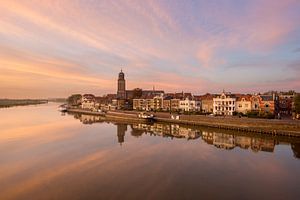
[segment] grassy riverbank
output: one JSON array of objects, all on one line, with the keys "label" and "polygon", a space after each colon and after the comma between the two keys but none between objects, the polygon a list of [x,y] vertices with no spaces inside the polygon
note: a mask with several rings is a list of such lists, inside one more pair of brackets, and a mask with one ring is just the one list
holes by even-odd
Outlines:
[{"label": "grassy riverbank", "polygon": [[40,99],[0,99],[0,108],[4,108],[8,107],[19,106],[34,105],[48,103],[48,100]]}]

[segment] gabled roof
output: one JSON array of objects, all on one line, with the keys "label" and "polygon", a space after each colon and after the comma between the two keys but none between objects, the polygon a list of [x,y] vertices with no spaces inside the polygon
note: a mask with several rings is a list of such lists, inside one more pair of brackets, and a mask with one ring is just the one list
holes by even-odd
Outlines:
[{"label": "gabled roof", "polygon": [[245,101],[250,101],[251,99],[251,95],[245,94],[235,94],[237,102],[238,101],[242,101],[243,98]]},{"label": "gabled roof", "polygon": [[213,100],[213,99],[216,95],[208,93],[204,95],[200,95],[199,98],[202,100]]}]

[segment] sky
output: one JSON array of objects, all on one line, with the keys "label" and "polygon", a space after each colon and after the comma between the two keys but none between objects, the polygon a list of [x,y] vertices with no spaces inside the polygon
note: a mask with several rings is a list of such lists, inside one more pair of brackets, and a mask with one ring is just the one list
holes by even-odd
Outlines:
[{"label": "sky", "polygon": [[116,92],[118,72],[122,69],[125,73],[127,88],[161,89],[167,92],[183,91],[197,94],[212,93],[219,93],[223,90],[230,92],[252,93],[273,90],[300,90],[300,0],[184,0],[116,0],[112,1],[106,0],[0,0],[0,98],[31,98],[66,97],[74,93],[92,93],[98,95]]}]

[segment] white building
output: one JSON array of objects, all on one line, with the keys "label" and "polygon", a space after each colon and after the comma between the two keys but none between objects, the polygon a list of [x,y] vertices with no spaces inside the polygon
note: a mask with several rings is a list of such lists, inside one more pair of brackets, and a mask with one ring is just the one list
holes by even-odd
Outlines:
[{"label": "white building", "polygon": [[95,96],[91,94],[84,94],[82,97],[82,108],[84,109],[88,109],[90,110],[95,109]]},{"label": "white building", "polygon": [[196,100],[192,99],[191,99],[187,97],[187,98],[183,99],[185,100],[180,100],[179,103],[179,109],[187,112],[196,111],[201,111],[201,101]]},{"label": "white building", "polygon": [[236,109],[235,110],[236,103],[236,99],[232,94],[228,93],[226,93],[223,91],[224,92],[220,95],[214,98],[213,99],[213,114],[218,115],[233,115],[233,113]]}]

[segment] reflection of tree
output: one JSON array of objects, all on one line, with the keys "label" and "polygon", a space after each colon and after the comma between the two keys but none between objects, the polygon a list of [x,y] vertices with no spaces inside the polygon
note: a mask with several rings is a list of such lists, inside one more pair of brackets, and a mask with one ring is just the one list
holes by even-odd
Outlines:
[{"label": "reflection of tree", "polygon": [[293,150],[294,155],[296,158],[300,158],[300,143],[292,143],[291,146],[292,152]]}]

